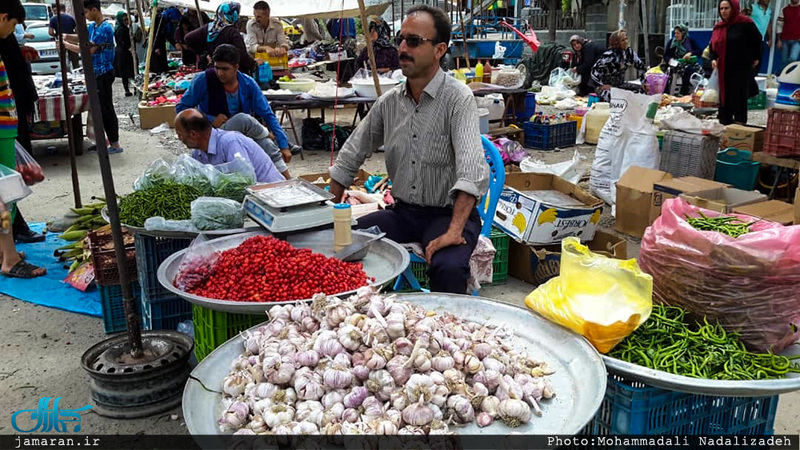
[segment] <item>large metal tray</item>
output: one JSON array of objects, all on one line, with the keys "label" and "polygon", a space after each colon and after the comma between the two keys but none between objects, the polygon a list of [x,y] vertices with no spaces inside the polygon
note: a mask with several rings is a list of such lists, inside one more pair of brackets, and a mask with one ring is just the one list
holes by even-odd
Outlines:
[{"label": "large metal tray", "polygon": [[[479,434],[506,435],[510,433],[559,435],[574,435],[584,428],[593,417],[600,406],[606,390],[606,371],[601,357],[585,339],[566,328],[553,324],[530,310],[484,298],[452,294],[416,294],[399,295],[401,300],[413,302],[438,313],[446,312],[481,323],[491,322],[505,326],[513,335],[509,340],[514,346],[547,363],[555,372],[550,378],[557,397],[542,402],[543,417],[533,416],[531,422],[518,428],[508,428],[498,420],[492,426],[481,429],[474,425],[452,429],[461,434]],[[184,390],[183,401],[183,412],[188,431],[194,435],[209,435],[220,434],[217,422],[222,412],[220,401],[223,394],[205,390],[200,382],[209,389],[219,391],[235,357],[243,352],[243,340],[241,335],[228,341],[208,355],[193,371]]]},{"label": "large metal tray", "polygon": [[[243,302],[212,299],[187,293],[175,287],[172,283],[176,276],[183,256],[190,249],[186,249],[172,255],[162,263],[157,272],[159,282],[168,290],[194,304],[214,310],[232,313],[249,314],[262,314],[272,306],[307,301],[312,299],[302,299],[278,302]],[[385,238],[372,244],[368,254],[361,262],[368,277],[375,277],[374,286],[384,286],[397,277],[409,265],[409,254],[402,246]],[[301,233],[288,236],[286,240],[296,248],[307,248],[329,257],[333,255],[333,229]],[[236,247],[249,238],[256,235],[270,235],[266,230],[241,234],[216,239],[204,245],[213,245],[215,249],[225,250]],[[374,235],[358,231],[353,231],[353,240],[366,239]],[[335,294],[338,295],[349,295],[356,290]]]},{"label": "large metal tray", "polygon": [[[748,397],[769,396],[800,390],[800,373],[788,373],[787,378],[774,380],[757,380],[747,381],[713,380],[693,378],[669,373],[662,371],[648,368],[607,356],[602,355],[609,372],[621,375],[628,379],[645,383],[655,387],[694,394],[737,397],[742,396]],[[800,355],[800,345],[792,345],[781,354],[785,356],[795,356]]]},{"label": "large metal tray", "polygon": [[[143,227],[137,227],[124,224],[120,224],[124,227],[127,228],[129,232],[148,236],[170,238],[195,238],[201,233],[214,238],[224,236],[228,236],[248,232],[257,231],[263,229],[249,218],[245,218],[245,226],[241,228],[221,230],[197,231],[198,232],[182,231],[152,230],[147,230]],[[110,218],[108,212],[107,207],[103,207],[101,211],[101,216],[105,221],[110,223]]]}]

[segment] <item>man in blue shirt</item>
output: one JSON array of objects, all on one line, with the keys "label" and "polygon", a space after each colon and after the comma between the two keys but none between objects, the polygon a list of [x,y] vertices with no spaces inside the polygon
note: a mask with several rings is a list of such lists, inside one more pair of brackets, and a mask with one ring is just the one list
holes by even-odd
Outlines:
[{"label": "man in blue shirt", "polygon": [[[88,25],[88,36],[94,73],[97,83],[104,129],[106,136],[110,142],[109,153],[121,153],[123,150],[119,143],[119,131],[116,111],[114,107],[112,87],[115,79],[114,70],[114,34],[112,25],[104,18],[99,0],[84,0],[85,15],[87,19],[91,21]],[[74,34],[64,34],[64,46],[70,51],[80,55],[80,50],[78,36]]]},{"label": "man in blue shirt", "polygon": [[[66,6],[62,3],[58,5],[60,13],[60,22],[58,13],[52,17],[49,22],[49,35],[55,37],[60,33],[65,34],[76,34],[76,22],[73,16],[66,13]],[[68,55],[73,69],[80,67],[80,59],[78,55],[68,51]]]},{"label": "man in blue shirt", "polygon": [[[213,127],[228,131],[237,131],[255,141],[269,157],[286,179],[290,178],[286,163],[290,161],[292,155],[288,139],[277,118],[269,105],[256,81],[249,76],[239,72],[239,52],[233,45],[223,44],[215,49],[213,56],[213,66],[203,72],[196,75],[191,84],[176,107],[177,113],[192,108],[197,108],[204,114]],[[258,114],[267,123],[266,128],[251,115]],[[271,130],[277,145],[269,136]]]},{"label": "man in blue shirt", "polygon": [[257,181],[264,183],[281,181],[286,180],[278,171],[273,163],[253,140],[236,131],[225,131],[213,128],[203,113],[195,109],[187,109],[177,115],[175,121],[175,130],[178,137],[187,147],[193,150],[191,157],[205,164],[217,165],[230,162],[239,157],[251,163],[255,170]]}]

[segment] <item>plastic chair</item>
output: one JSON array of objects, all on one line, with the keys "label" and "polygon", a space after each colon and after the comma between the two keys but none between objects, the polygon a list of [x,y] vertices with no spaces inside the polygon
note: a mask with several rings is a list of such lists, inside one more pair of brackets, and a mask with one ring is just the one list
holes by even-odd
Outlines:
[{"label": "plastic chair", "polygon": [[[489,186],[488,191],[478,202],[477,207],[482,223],[480,234],[488,238],[491,232],[495,212],[505,181],[505,170],[503,161],[499,151],[492,141],[482,134],[481,138],[486,160],[490,168]],[[431,292],[421,287],[411,268],[414,263],[426,264],[425,260],[409,251],[410,264],[398,277],[394,286],[395,291],[401,290],[406,283],[413,291]],[[479,291],[475,290],[471,294],[475,297]]]}]

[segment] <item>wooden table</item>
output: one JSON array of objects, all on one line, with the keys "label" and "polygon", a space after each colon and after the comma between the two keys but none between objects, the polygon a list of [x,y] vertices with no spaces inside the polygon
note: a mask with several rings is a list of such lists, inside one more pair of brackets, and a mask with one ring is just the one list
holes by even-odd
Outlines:
[{"label": "wooden table", "polygon": [[800,170],[800,156],[788,157],[779,157],[767,154],[763,152],[757,152],[752,155],[752,160],[765,165],[769,165],[777,167],[777,170],[774,182],[770,190],[769,199],[773,199],[775,191],[782,175],[785,170],[796,171]]},{"label": "wooden table", "polygon": [[473,91],[474,96],[479,97],[483,97],[490,94],[502,94],[504,99],[505,106],[502,120],[501,127],[506,127],[511,123],[516,122],[517,108],[515,99],[516,99],[522,96],[520,108],[524,109],[524,97],[528,91],[524,89],[519,89],[501,88],[499,89],[484,89]]}]

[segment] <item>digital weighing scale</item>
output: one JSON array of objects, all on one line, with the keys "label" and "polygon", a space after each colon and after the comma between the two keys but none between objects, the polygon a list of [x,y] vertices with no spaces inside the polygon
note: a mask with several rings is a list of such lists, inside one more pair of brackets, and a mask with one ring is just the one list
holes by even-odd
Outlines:
[{"label": "digital weighing scale", "polygon": [[245,210],[251,219],[273,233],[284,233],[321,227],[333,224],[333,194],[323,190],[304,180],[295,179],[274,183],[253,185],[247,188],[248,193],[243,204]]}]

